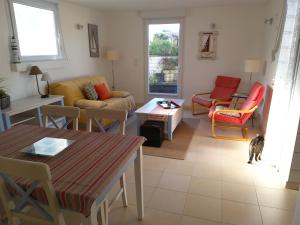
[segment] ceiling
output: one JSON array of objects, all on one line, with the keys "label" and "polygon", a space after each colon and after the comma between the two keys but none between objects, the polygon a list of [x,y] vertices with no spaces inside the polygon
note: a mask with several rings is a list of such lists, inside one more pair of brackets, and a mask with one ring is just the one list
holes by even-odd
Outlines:
[{"label": "ceiling", "polygon": [[263,3],[268,0],[67,0],[70,2],[78,3],[85,6],[94,7],[104,10],[148,10],[171,9],[190,8],[197,7],[215,6],[224,5],[242,4],[259,3]]}]

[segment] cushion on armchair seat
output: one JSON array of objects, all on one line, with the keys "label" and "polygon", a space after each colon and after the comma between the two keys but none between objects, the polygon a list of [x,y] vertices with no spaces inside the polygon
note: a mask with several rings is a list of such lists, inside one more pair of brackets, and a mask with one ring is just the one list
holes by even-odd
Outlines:
[{"label": "cushion on armchair seat", "polygon": [[192,97],[192,101],[193,103],[197,103],[208,108],[210,108],[212,105],[212,101],[214,100],[208,97],[200,96],[195,95],[195,96]]},{"label": "cushion on armchair seat", "polygon": [[106,104],[108,103],[102,102],[104,101],[95,100],[79,99],[81,100],[77,100],[74,105],[82,109],[89,108],[102,108],[108,105]]},{"label": "cushion on armchair seat", "polygon": [[[236,112],[217,112],[220,114],[226,115],[238,118],[242,117],[241,116],[241,114]],[[231,110],[232,108],[221,106],[216,106],[215,110],[217,111],[220,110]]]},{"label": "cushion on armchair seat", "polygon": [[[216,113],[215,116],[215,120],[221,122],[226,122],[238,125],[241,125],[242,123],[242,121],[240,117],[235,117],[219,113]],[[214,111],[215,113],[216,107],[217,106],[213,106],[210,108],[209,115],[208,113],[209,118],[212,118]]]}]

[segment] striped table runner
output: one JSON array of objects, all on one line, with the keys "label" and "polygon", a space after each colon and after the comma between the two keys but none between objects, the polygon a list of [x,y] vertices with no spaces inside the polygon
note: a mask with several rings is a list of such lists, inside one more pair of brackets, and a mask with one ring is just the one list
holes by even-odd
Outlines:
[{"label": "striped table runner", "polygon": [[[62,208],[68,209],[82,213],[86,216],[90,216],[90,209],[93,203],[99,195],[101,195],[104,189],[137,151],[144,141],[143,137],[134,136],[85,132],[81,131],[77,131],[43,128],[27,125],[20,125],[0,134],[0,155],[5,157],[42,162],[48,164],[50,168],[52,176],[52,181],[59,203]],[[75,140],[75,143],[68,147],[65,151],[54,157],[46,157],[30,156],[20,152],[19,150],[45,137],[63,138]],[[47,203],[43,190],[37,189],[34,194],[35,198],[43,203]],[[18,180],[17,182],[26,186],[26,181]]]}]

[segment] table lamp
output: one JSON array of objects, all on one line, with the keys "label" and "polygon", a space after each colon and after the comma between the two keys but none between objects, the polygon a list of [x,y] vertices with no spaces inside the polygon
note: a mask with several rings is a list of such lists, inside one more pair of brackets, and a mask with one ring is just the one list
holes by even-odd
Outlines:
[{"label": "table lamp", "polygon": [[49,86],[50,77],[48,73],[43,73],[42,78],[41,76],[41,81],[45,81],[47,84],[47,94],[43,95],[46,96],[44,98],[50,97],[49,96],[50,93]]},{"label": "table lamp", "polygon": [[39,75],[43,75],[43,73],[38,66],[32,66],[30,70],[29,75],[34,75],[36,78],[36,80],[38,92],[40,94],[41,98],[45,98],[49,97],[49,93],[47,94],[42,94],[40,91],[39,87],[38,78],[37,76]]},{"label": "table lamp", "polygon": [[250,73],[249,84],[249,91],[250,91],[252,83],[252,77],[253,73],[257,73],[261,71],[261,61],[256,59],[250,59],[245,61],[245,71],[246,73]]},{"label": "table lamp", "polygon": [[106,53],[106,58],[107,60],[112,62],[112,75],[113,81],[112,90],[116,89],[115,88],[114,72],[114,61],[118,61],[120,57],[119,54],[120,53],[116,50],[108,50]]}]

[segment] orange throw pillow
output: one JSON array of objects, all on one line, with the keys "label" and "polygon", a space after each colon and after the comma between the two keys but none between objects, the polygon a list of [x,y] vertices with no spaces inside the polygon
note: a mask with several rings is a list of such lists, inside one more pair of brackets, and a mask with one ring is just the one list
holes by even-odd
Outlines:
[{"label": "orange throw pillow", "polygon": [[98,95],[98,98],[101,100],[105,100],[111,98],[111,94],[108,89],[104,83],[100,84],[94,86],[96,91]]}]

